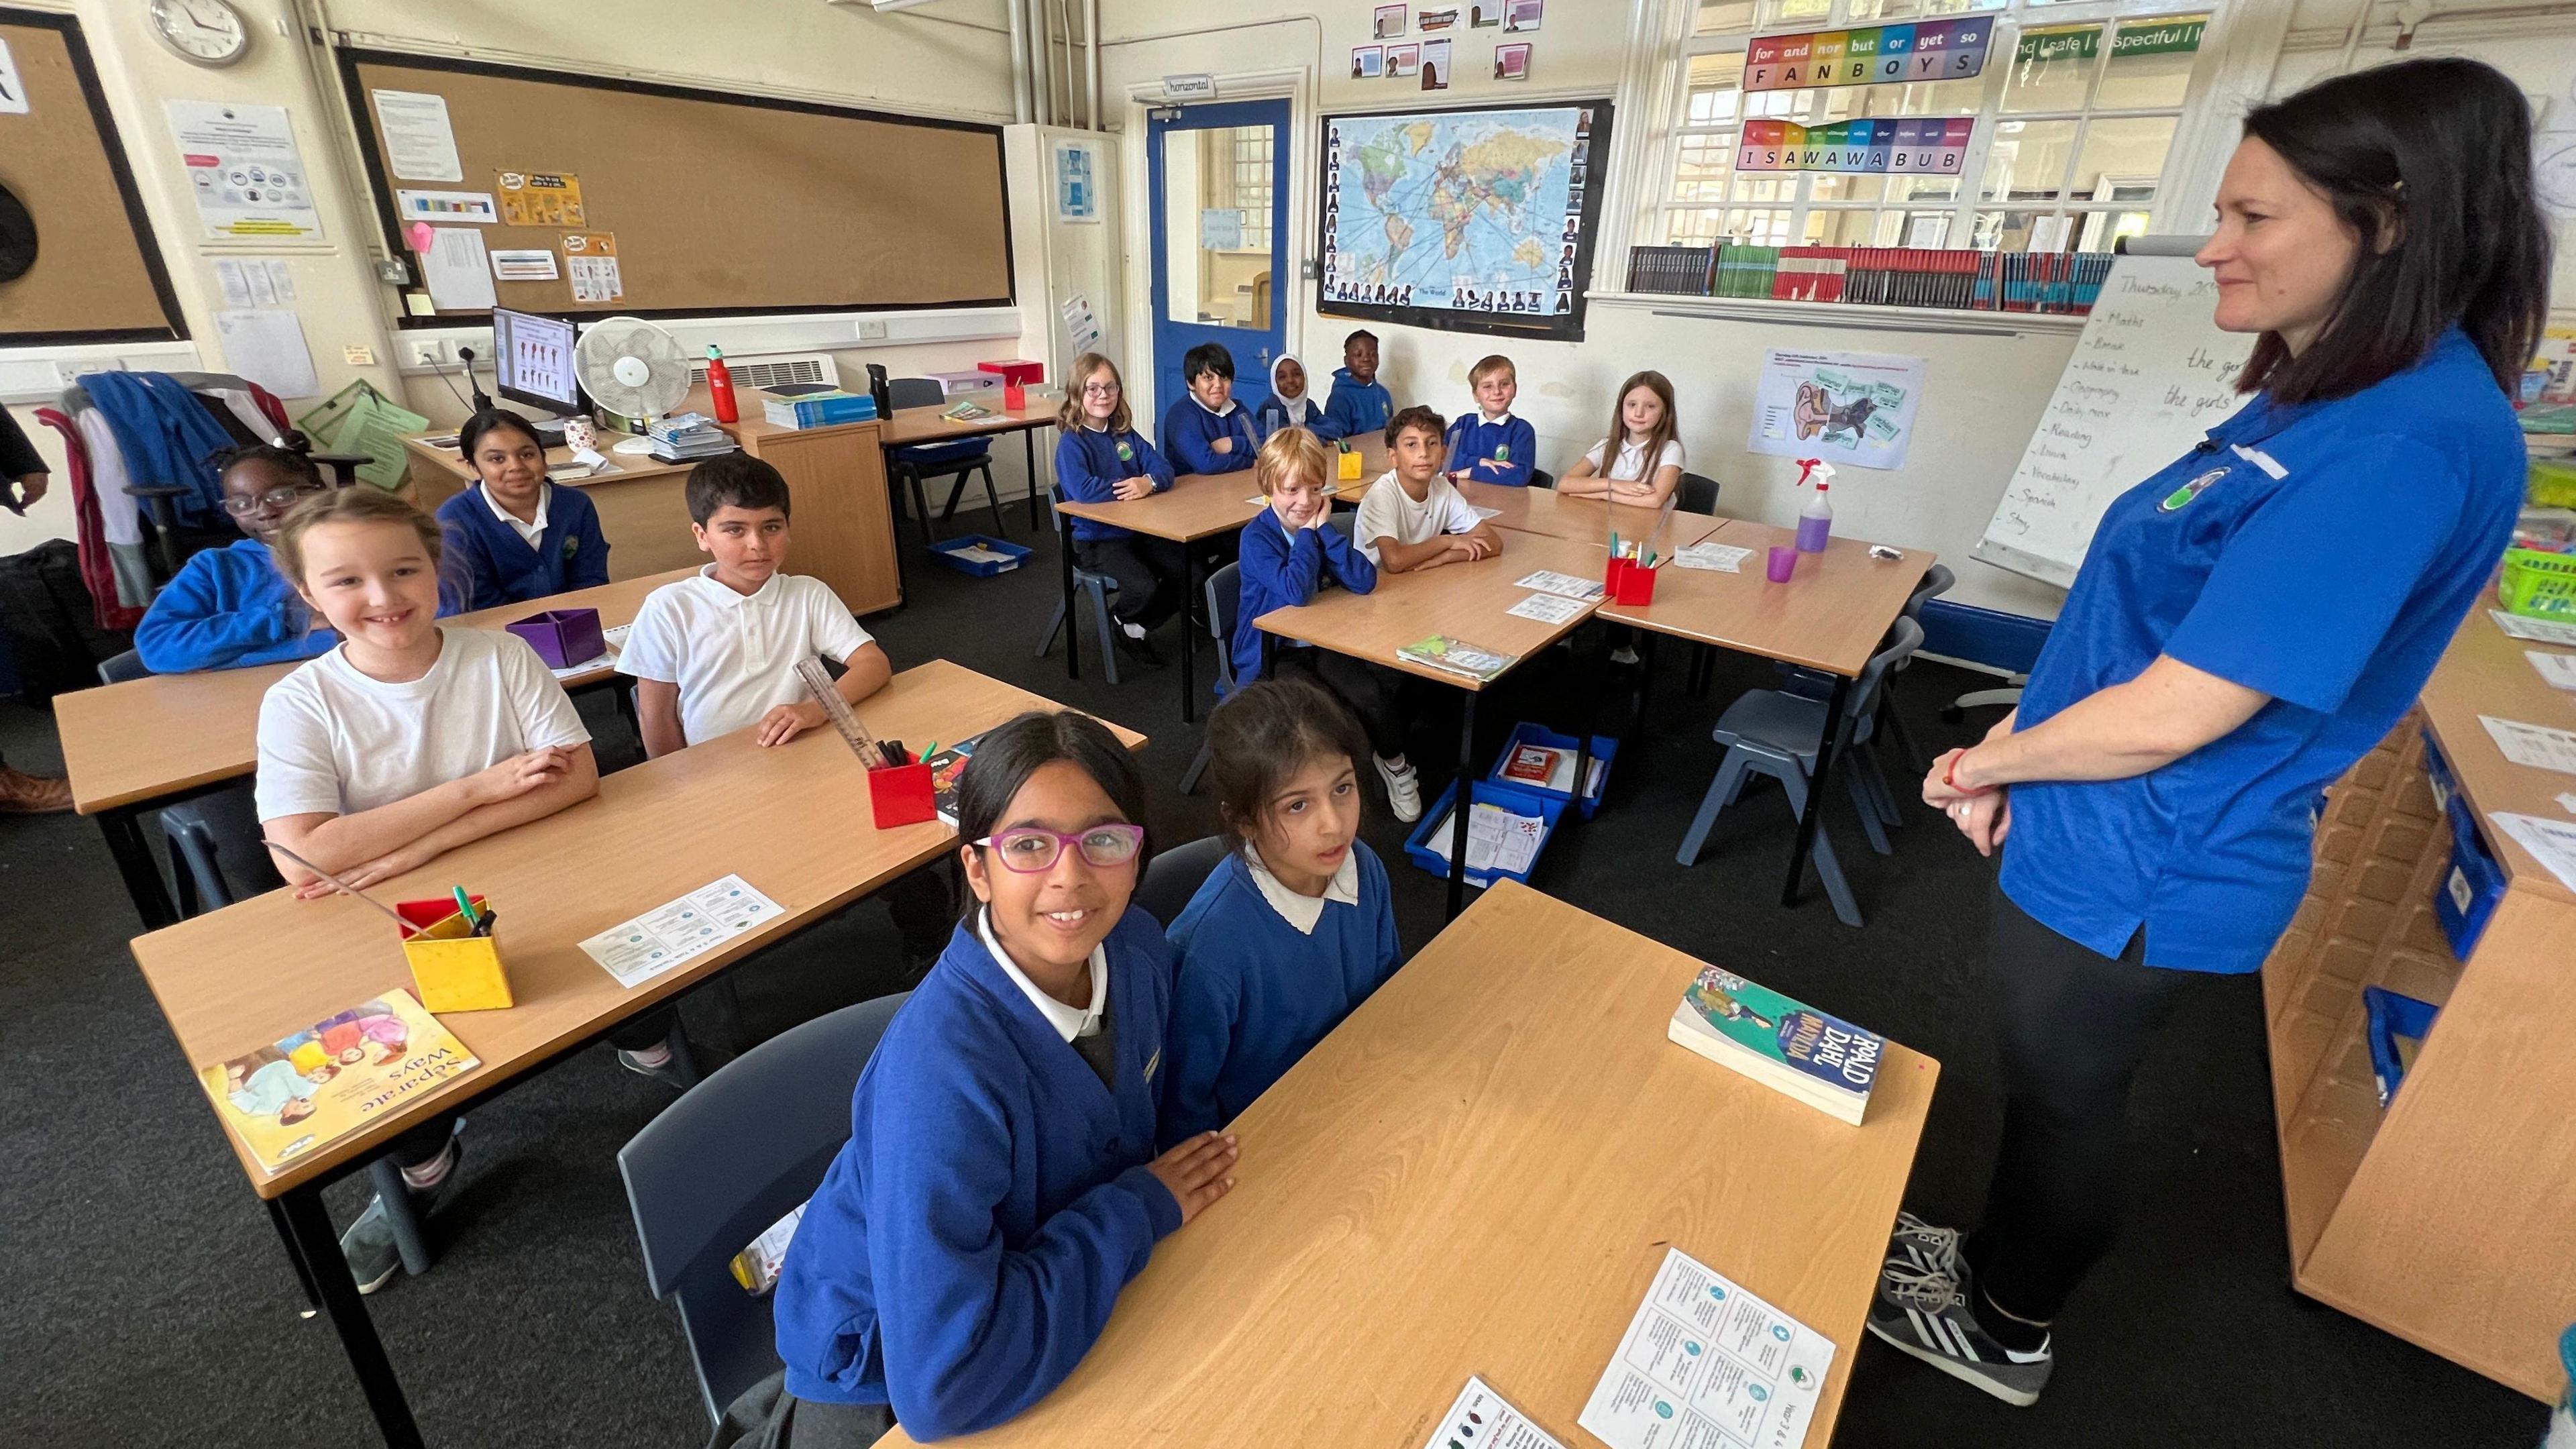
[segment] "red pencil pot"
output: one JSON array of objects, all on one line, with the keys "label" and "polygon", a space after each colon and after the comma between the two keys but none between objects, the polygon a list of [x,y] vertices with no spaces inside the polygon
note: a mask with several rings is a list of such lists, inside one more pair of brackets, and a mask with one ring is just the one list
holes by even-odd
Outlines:
[{"label": "red pencil pot", "polygon": [[1613,557],[1608,561],[1604,584],[1610,602],[1626,605],[1648,606],[1653,603],[1656,579],[1661,567],[1644,567],[1628,559]]},{"label": "red pencil pot", "polygon": [[925,822],[936,818],[935,799],[930,767],[924,763],[874,769],[866,773],[875,828],[885,829]]}]

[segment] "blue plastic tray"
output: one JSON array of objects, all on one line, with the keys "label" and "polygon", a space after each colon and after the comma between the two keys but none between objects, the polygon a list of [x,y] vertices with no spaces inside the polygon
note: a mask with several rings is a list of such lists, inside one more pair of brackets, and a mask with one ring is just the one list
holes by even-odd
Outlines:
[{"label": "blue plastic tray", "polygon": [[[1520,722],[1497,757],[1479,792],[1489,784],[1520,790],[1558,800],[1570,800],[1573,792],[1552,790],[1529,781],[1505,778],[1504,771],[1518,746],[1528,744],[1574,752],[1580,747],[1575,736],[1557,734],[1535,723]],[[1606,789],[1619,742],[1616,738],[1594,735],[1590,752],[1598,767],[1600,786],[1591,796],[1580,801],[1577,807],[1582,819],[1594,818]]]},{"label": "blue plastic tray", "polygon": [[[1567,803],[1563,797],[1536,792],[1517,786],[1479,782],[1474,789],[1473,803],[1493,803],[1513,813],[1538,816],[1545,822],[1538,852],[1533,857],[1530,868],[1533,872],[1557,826]],[[1456,793],[1454,782],[1428,807],[1405,843],[1405,852],[1417,866],[1445,882],[1449,874],[1449,864],[1427,845],[1434,825],[1448,829],[1447,819]],[[1468,869],[1465,882],[1482,889],[1499,876],[1527,883],[1529,872]]]},{"label": "blue plastic tray", "polygon": [[[974,577],[990,577],[1019,568],[1033,554],[1030,548],[979,534],[971,534],[937,541],[927,547],[931,556],[950,568]],[[979,561],[960,556],[963,552],[977,547],[1009,555],[1005,562]]]}]

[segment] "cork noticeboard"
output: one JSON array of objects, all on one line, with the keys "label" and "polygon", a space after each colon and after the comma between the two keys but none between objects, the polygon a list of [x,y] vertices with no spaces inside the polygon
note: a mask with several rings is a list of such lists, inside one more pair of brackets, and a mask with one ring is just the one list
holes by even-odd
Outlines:
[{"label": "cork noticeboard", "polygon": [[[547,175],[576,181],[580,224],[487,224],[430,217],[432,226],[472,226],[487,251],[552,252],[552,279],[494,279],[499,306],[565,316],[672,315],[1008,305],[1013,294],[1000,129],[777,99],[354,49],[342,52],[342,71],[387,243],[410,255],[400,191],[432,191],[489,197],[495,217],[528,216],[524,192],[505,195],[503,179]],[[377,90],[443,97],[460,181],[399,176],[372,98]],[[577,296],[567,237],[613,236],[620,297]],[[438,326],[485,312],[477,306],[404,317],[405,326]]]},{"label": "cork noticeboard", "polygon": [[37,247],[33,268],[13,281],[0,282],[0,345],[179,340],[188,335],[77,22],[69,16],[0,8],[0,39],[24,96],[0,96],[0,183],[24,205],[36,229]]}]

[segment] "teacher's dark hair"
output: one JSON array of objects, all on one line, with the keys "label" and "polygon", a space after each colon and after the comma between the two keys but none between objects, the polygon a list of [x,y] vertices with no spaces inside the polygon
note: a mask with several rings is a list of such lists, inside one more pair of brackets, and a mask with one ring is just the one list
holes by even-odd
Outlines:
[{"label": "teacher's dark hair", "polygon": [[2263,141],[2327,199],[2360,240],[2359,258],[2325,327],[2311,345],[2294,358],[2276,333],[2262,334],[2239,381],[2243,390],[2267,389],[2278,402],[2294,403],[2352,395],[2418,363],[2447,327],[2461,325],[2509,396],[2538,343],[2547,314],[2552,238],[2535,196],[2528,103],[2513,82],[2486,64],[2457,58],[2425,58],[2389,64],[2321,82],[2248,114],[2244,132]]},{"label": "teacher's dark hair", "polygon": [[[1007,825],[1004,812],[1035,771],[1058,760],[1075,764],[1093,779],[1128,823],[1146,826],[1146,793],[1142,778],[1127,749],[1105,725],[1085,714],[1069,711],[1026,711],[982,736],[958,778],[957,808],[959,839],[968,849]],[[1139,880],[1152,855],[1150,828],[1135,863]],[[980,908],[968,892],[968,912]]]}]

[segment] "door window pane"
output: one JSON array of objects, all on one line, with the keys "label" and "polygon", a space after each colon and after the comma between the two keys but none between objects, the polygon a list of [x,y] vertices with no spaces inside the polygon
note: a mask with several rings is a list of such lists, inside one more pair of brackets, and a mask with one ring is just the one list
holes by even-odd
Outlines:
[{"label": "door window pane", "polygon": [[2006,113],[2074,111],[2082,108],[2093,71],[2098,64],[2106,27],[2099,24],[2027,29],[2019,35],[2011,56],[2002,106]]},{"label": "door window pane", "polygon": [[1166,131],[1164,138],[1164,171],[1167,314],[1174,322],[1268,330],[1272,311],[1273,271],[1270,230],[1272,158],[1269,126]]},{"label": "door window pane", "polygon": [[2123,21],[2117,26],[2095,105],[2107,109],[2141,109],[2182,105],[2207,19],[2205,14],[2158,19]]},{"label": "door window pane", "polygon": [[2151,201],[2177,125],[2177,118],[2169,117],[2097,118],[2087,124],[2071,189],[2075,197],[2101,201]]},{"label": "door window pane", "polygon": [[2080,123],[2070,120],[2054,121],[1997,121],[1979,197],[1993,201],[2053,200],[2059,195]]}]

